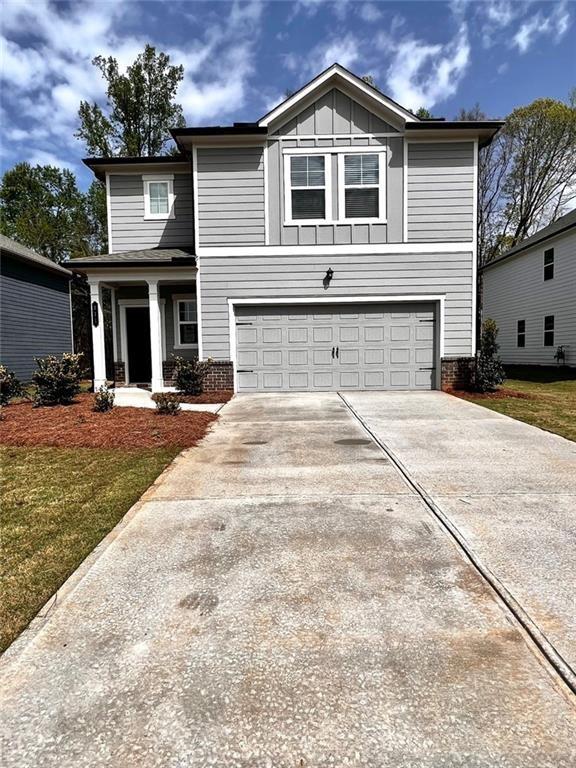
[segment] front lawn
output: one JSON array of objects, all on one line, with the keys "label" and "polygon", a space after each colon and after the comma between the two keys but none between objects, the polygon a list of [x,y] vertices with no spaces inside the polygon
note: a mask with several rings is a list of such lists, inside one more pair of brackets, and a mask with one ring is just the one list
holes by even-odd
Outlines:
[{"label": "front lawn", "polygon": [[131,408],[116,408],[108,413],[96,413],[91,410],[92,396],[81,395],[74,405],[34,409],[29,402],[7,406],[0,424],[0,518],[2,545],[0,555],[0,576],[3,585],[0,612],[0,650],[4,650],[28,624],[42,606],[154,481],[181,449],[195,444],[204,434],[216,417],[210,413],[184,412],[176,416],[162,416],[151,410]]},{"label": "front lawn", "polygon": [[547,367],[508,366],[506,370],[508,378],[505,383],[495,395],[484,395],[469,393],[456,393],[466,399],[498,412],[560,435],[576,442],[576,370],[562,367],[555,368]]}]

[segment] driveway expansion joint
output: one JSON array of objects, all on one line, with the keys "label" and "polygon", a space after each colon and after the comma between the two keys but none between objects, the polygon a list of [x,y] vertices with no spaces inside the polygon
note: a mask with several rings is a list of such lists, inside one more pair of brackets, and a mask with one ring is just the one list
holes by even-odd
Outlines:
[{"label": "driveway expansion joint", "polygon": [[[391,461],[409,485],[421,499],[451,537],[471,564],[492,589],[520,626],[525,636],[531,641],[530,646],[537,652],[537,656],[543,656],[572,694],[576,695],[576,673],[517,600],[492,571],[482,561],[461,532],[423,487],[414,479],[407,468],[384,441],[379,438],[342,393],[338,392],[339,397],[352,415]],[[571,695],[568,700],[576,706],[575,699]],[[441,494],[459,496],[463,494]]]}]

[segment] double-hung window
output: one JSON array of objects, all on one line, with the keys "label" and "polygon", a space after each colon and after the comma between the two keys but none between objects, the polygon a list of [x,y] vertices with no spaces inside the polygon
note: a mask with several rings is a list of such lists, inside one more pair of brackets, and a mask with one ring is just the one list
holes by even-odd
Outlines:
[{"label": "double-hung window", "polygon": [[195,297],[191,296],[174,296],[174,328],[175,332],[174,347],[178,348],[197,347],[198,341],[197,306]]},{"label": "double-hung window", "polygon": [[554,346],[554,340],[555,318],[552,314],[551,316],[545,316],[544,321],[544,346]]},{"label": "double-hung window", "polygon": [[517,347],[523,348],[525,347],[526,333],[526,320],[517,320]]},{"label": "double-hung window", "polygon": [[285,208],[286,222],[296,222],[312,220],[325,220],[329,219],[328,208],[327,179],[329,175],[329,158],[323,155],[309,155],[298,154],[294,155],[286,155],[285,165],[286,183]]},{"label": "double-hung window", "polygon": [[174,205],[173,176],[162,177],[151,175],[146,175],[143,177],[144,187],[145,215],[145,219],[165,219],[174,218]]},{"label": "double-hung window", "polygon": [[385,157],[385,153],[362,153],[358,152],[351,154],[341,154],[339,158],[340,166],[339,176],[340,188],[340,209],[339,216],[340,220],[356,222],[380,220],[384,219],[383,176],[381,168],[381,158]]},{"label": "double-hung window", "polygon": [[544,253],[544,281],[550,280],[554,278],[554,249],[547,249]]}]

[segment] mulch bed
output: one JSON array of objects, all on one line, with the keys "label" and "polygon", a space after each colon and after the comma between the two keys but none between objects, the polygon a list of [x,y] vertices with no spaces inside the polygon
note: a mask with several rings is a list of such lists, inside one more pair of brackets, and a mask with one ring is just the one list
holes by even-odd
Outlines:
[{"label": "mulch bed", "polygon": [[30,402],[12,404],[2,409],[3,418],[0,422],[0,445],[21,446],[30,446],[106,448],[151,448],[172,446],[183,448],[193,446],[203,437],[210,426],[217,418],[215,414],[200,412],[181,412],[176,415],[161,415],[150,409],[126,407],[115,407],[112,411],[101,413],[93,412],[93,394],[79,395],[72,405],[34,408]]},{"label": "mulch bed", "polygon": [[479,399],[494,400],[513,398],[530,400],[535,398],[531,394],[511,389],[503,389],[488,393],[483,393],[471,392],[463,390],[449,390],[449,394],[468,400],[472,399],[475,400]]},{"label": "mulch bed", "polygon": [[179,394],[178,398],[181,403],[212,404],[226,403],[233,397],[234,393],[232,390],[219,390],[211,392],[205,392],[199,395],[189,395]]}]

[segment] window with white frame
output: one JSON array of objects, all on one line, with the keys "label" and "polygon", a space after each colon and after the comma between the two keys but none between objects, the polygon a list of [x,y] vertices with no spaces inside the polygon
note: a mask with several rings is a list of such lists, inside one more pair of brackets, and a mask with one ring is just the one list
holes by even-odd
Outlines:
[{"label": "window with white frame", "polygon": [[145,215],[145,219],[163,219],[174,218],[174,206],[173,177],[161,177],[150,175],[143,177],[144,185]]},{"label": "window with white frame", "polygon": [[339,155],[339,219],[347,221],[371,221],[384,219],[384,176],[382,164],[385,153],[363,153],[357,152],[352,154],[343,153]]},{"label": "window with white frame", "polygon": [[326,220],[328,196],[327,192],[328,160],[324,155],[315,154],[309,155],[288,155],[285,160],[286,186],[286,193],[285,200],[287,221]]},{"label": "window with white frame", "polygon": [[175,329],[174,348],[196,347],[198,344],[198,331],[196,298],[192,296],[174,296],[174,325]]}]

